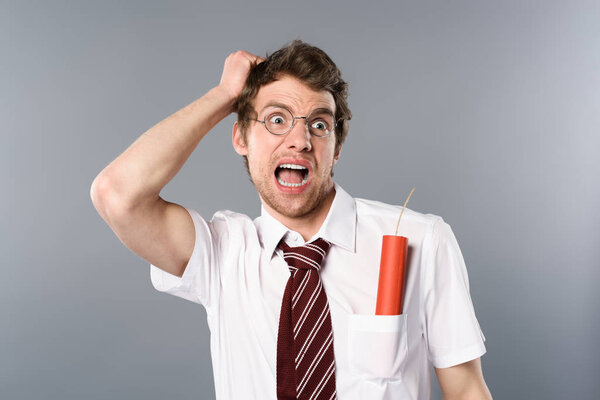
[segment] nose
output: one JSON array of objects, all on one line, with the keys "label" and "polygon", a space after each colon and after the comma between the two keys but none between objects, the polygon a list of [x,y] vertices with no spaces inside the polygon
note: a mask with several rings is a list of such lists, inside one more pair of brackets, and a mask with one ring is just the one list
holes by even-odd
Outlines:
[{"label": "nose", "polygon": [[286,146],[291,149],[293,149],[298,152],[306,151],[310,151],[312,148],[311,140],[312,136],[307,128],[305,119],[296,119],[291,131],[286,134],[285,139]]}]

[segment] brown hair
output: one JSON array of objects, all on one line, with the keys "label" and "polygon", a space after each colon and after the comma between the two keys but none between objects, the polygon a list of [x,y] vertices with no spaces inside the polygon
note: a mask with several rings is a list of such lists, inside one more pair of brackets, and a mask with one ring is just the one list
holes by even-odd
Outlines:
[{"label": "brown hair", "polygon": [[255,65],[251,68],[243,89],[235,104],[235,109],[238,115],[238,124],[244,139],[250,122],[249,118],[254,118],[255,114],[253,102],[261,87],[278,79],[283,75],[289,75],[298,79],[316,91],[328,90],[333,96],[335,103],[335,118],[339,122],[335,131],[336,141],[335,153],[337,154],[347,135],[349,127],[348,122],[352,115],[347,103],[348,85],[341,77],[341,72],[327,54],[322,50],[299,40],[296,40],[267,56],[265,61]]}]

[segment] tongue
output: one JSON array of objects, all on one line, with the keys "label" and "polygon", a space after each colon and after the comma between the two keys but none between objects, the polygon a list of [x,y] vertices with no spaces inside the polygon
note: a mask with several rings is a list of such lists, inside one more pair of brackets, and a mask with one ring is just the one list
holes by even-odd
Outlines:
[{"label": "tongue", "polygon": [[303,179],[304,175],[304,173],[300,170],[284,168],[280,168],[282,169],[279,169],[279,178],[288,183],[301,183]]}]

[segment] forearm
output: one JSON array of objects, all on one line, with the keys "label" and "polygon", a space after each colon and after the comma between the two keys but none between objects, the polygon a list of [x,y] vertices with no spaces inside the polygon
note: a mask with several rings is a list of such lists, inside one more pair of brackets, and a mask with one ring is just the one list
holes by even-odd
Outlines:
[{"label": "forearm", "polygon": [[232,110],[233,99],[221,87],[216,87],[203,96],[160,122],[144,133],[119,156],[113,161],[98,175],[92,187],[92,192],[97,181],[103,180],[102,186],[104,191],[110,191],[112,198],[117,198],[123,207],[131,207],[142,202],[157,199],[161,190],[180,170],[200,141],[215,125],[229,114]]}]

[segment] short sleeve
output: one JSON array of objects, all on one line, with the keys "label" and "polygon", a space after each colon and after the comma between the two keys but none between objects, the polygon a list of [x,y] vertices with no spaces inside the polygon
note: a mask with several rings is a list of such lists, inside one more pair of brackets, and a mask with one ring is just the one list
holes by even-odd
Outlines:
[{"label": "short sleeve", "polygon": [[195,230],[195,242],[193,252],[181,278],[171,274],[151,264],[151,282],[155,289],[205,306],[208,310],[214,299],[217,298],[220,285],[219,268],[222,249],[228,238],[227,224],[218,212],[209,223],[205,221],[196,210],[185,207],[192,218]]},{"label": "short sleeve", "polygon": [[429,358],[435,368],[446,368],[466,362],[484,355],[486,351],[484,343],[485,339],[476,318],[469,290],[469,282],[465,263],[457,241],[451,228],[441,217],[437,217],[431,231],[430,239],[425,260],[422,283],[425,339],[426,338]]}]

